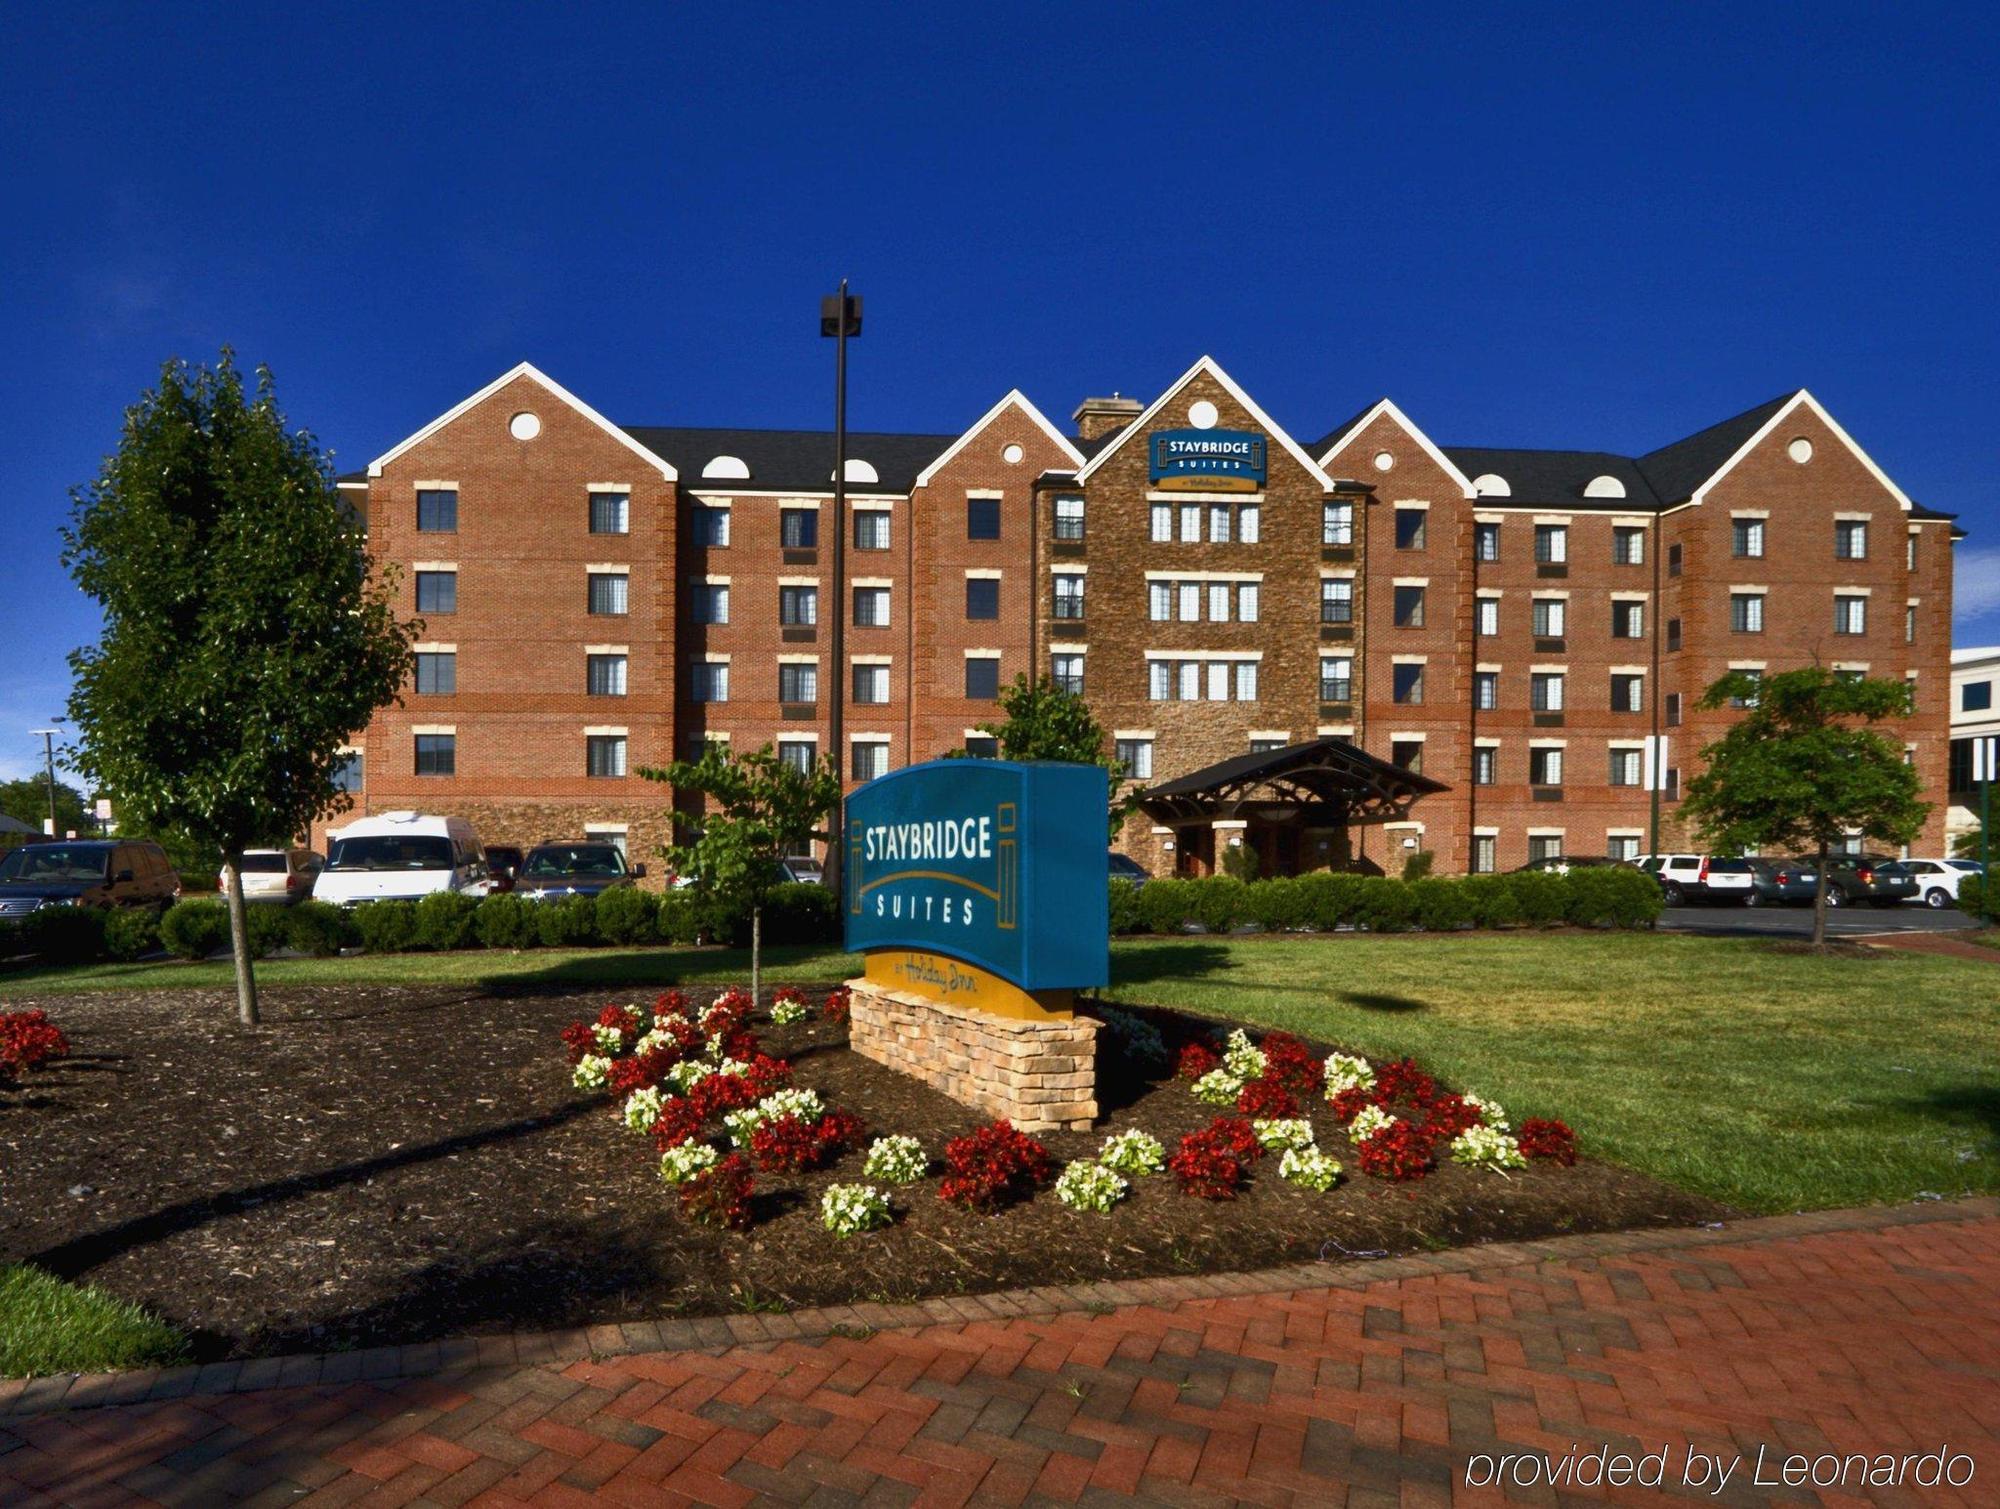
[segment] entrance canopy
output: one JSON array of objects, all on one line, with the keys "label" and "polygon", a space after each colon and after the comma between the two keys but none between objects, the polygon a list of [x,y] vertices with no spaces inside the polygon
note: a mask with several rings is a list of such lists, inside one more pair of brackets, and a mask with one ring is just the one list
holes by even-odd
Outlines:
[{"label": "entrance canopy", "polygon": [[1402,820],[1419,797],[1448,790],[1448,786],[1361,751],[1343,737],[1327,736],[1307,742],[1232,758],[1140,792],[1138,806],[1157,824],[1167,827],[1232,820],[1316,828],[1334,828]]}]

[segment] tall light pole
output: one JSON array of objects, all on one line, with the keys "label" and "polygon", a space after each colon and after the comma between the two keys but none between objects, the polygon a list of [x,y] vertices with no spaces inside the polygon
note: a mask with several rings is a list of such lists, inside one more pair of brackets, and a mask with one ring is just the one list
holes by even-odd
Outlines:
[{"label": "tall light pole", "polygon": [[830,647],[832,689],[828,735],[840,784],[833,812],[824,875],[844,914],[843,861],[845,844],[844,795],[847,768],[844,741],[844,707],[846,687],[844,656],[845,597],[844,554],[846,523],[845,503],[847,340],[861,334],[862,299],[848,292],[848,281],[843,278],[835,295],[821,299],[821,337],[836,340],[836,373],[831,566],[831,624]]},{"label": "tall light pole", "polygon": [[53,759],[53,739],[60,729],[52,728],[32,730],[31,732],[44,738],[45,746],[45,761],[48,802],[48,836],[58,837],[55,781]]}]

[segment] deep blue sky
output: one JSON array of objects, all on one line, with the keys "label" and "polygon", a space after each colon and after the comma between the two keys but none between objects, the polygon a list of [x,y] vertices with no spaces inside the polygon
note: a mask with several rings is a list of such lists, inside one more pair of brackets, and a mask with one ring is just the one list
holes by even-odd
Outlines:
[{"label": "deep blue sky", "polygon": [[1388,393],[1441,442],[1648,449],[1797,385],[1808,386],[1914,498],[1962,514],[1960,643],[2000,640],[1996,144],[2000,26],[1991,7],[1628,8],[1024,7],[441,6],[342,6],[338,22],[293,22],[287,8],[13,7],[1,22],[0,171],[10,221],[0,260],[0,776],[36,763],[36,727],[67,695],[63,654],[97,626],[56,560],[67,493],[116,441],[120,413],[171,353],[203,359],[225,342],[275,369],[286,409],[355,468],[518,360],[530,359],[620,422],[818,426],[830,410],[831,352],[816,336],[816,300],[845,273],[869,301],[852,377],[856,426],[951,431],[1017,384],[1060,422],[1086,392],[1154,393],[1206,350],[1303,439]]}]

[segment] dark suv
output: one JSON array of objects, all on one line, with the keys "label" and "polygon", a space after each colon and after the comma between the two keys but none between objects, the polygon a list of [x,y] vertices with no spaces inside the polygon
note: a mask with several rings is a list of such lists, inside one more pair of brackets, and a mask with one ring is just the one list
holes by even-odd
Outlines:
[{"label": "dark suv", "polygon": [[27,843],[0,855],[0,920],[16,920],[47,906],[118,907],[164,909],[179,897],[179,877],[159,844],[144,841],[68,840]]},{"label": "dark suv", "polygon": [[1919,885],[1916,877],[1897,860],[1891,856],[1830,854],[1825,867],[1826,904],[1831,907],[1867,902],[1878,907],[1891,907],[1919,896]]},{"label": "dark suv", "polygon": [[608,889],[627,886],[645,875],[645,865],[628,866],[625,857],[616,845],[602,840],[554,842],[538,845],[528,851],[515,878],[514,893],[526,899],[558,899],[571,895],[596,895]]}]

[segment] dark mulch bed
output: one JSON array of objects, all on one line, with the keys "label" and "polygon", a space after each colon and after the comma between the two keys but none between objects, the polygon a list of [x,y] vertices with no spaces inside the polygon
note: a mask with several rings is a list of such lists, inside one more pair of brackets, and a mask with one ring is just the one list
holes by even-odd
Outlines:
[{"label": "dark mulch bed", "polygon": [[[682,1220],[647,1139],[624,1129],[605,1099],[572,1091],[557,1031],[572,1018],[595,1015],[609,995],[490,995],[457,988],[318,988],[268,991],[263,1029],[235,1028],[232,995],[214,991],[63,997],[40,1002],[69,1033],[77,1055],[0,1098],[0,1259],[25,1259],[145,1304],[194,1332],[203,1356],[331,1349],[489,1331],[969,1292],[1091,1279],[1241,1270],[1299,1260],[1721,1218],[1734,1212],[1623,1169],[1589,1161],[1502,1176],[1447,1166],[1417,1185],[1392,1186],[1358,1175],[1329,1195],[1285,1185],[1267,1156],[1242,1199],[1219,1204],[1183,1197],[1169,1175],[1142,1179],[1110,1218],[1071,1211],[1049,1194],[990,1218],[939,1201],[935,1177],[896,1192],[896,1226],[841,1242],[819,1228],[819,1191],[861,1177],[858,1152],[821,1174],[758,1177],[758,1227],[744,1236],[712,1232]],[[931,1150],[986,1118],[844,1049],[844,1030],[758,1025],[768,1050],[793,1060],[798,1082],[857,1112],[873,1132],[915,1132]],[[1214,1115],[1177,1085],[1126,1089],[1097,1132],[1046,1136],[1059,1159],[1093,1155],[1106,1131],[1142,1126],[1168,1144]],[[1322,1145],[1354,1169],[1346,1139],[1321,1105],[1314,1114]]]}]

